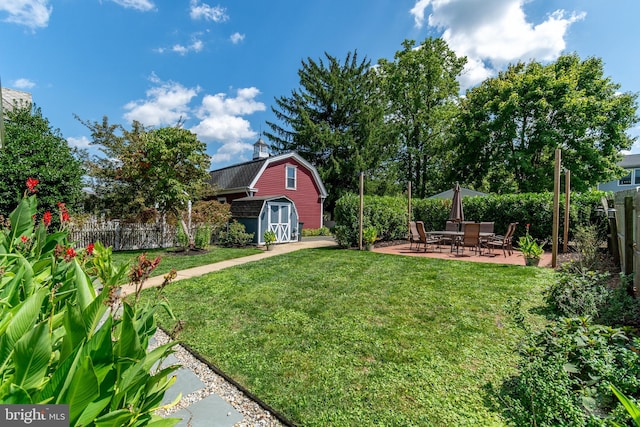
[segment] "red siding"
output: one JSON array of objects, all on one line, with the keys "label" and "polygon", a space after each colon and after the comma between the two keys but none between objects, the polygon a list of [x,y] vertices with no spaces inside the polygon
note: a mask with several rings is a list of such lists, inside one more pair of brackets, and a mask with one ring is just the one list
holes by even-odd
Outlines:
[{"label": "red siding", "polygon": [[[285,195],[294,201],[299,217],[299,221],[304,223],[304,228],[318,228],[321,226],[322,212],[322,203],[319,190],[315,183],[311,172],[303,165],[292,158],[288,158],[279,162],[271,163],[259,178],[255,186],[257,190],[256,196],[266,196]],[[286,188],[286,165],[292,165],[297,167],[296,178],[296,190],[290,190]]]}]

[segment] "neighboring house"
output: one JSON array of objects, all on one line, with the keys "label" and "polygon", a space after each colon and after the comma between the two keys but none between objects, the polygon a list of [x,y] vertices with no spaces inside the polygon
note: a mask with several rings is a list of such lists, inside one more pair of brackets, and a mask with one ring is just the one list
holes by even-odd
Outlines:
[{"label": "neighboring house", "polygon": [[[294,152],[273,156],[269,155],[267,144],[260,138],[254,145],[254,160],[216,170],[210,172],[210,182],[215,192],[218,201],[231,204],[232,213],[237,212],[233,217],[240,218],[240,212],[250,212],[242,222],[251,221],[246,218],[252,218],[255,223],[246,228],[248,232],[251,227],[255,243],[263,243],[263,234],[268,228],[275,231],[279,242],[296,241],[300,232],[298,223],[303,223],[305,228],[315,229],[323,226],[323,206],[327,192],[316,169],[298,154]],[[234,200],[238,200],[235,207]],[[243,208],[251,206],[248,210]]]},{"label": "neighboring house", "polygon": [[598,190],[618,192],[619,191],[633,189],[640,186],[640,154],[634,154],[630,155],[626,155],[617,165],[624,168],[628,173],[620,179],[618,179],[604,183],[598,184]]},{"label": "neighboring house", "polygon": [[11,89],[2,87],[1,89],[2,107],[3,111],[11,111],[16,106],[20,108],[28,105],[32,104],[32,97],[31,93]]}]

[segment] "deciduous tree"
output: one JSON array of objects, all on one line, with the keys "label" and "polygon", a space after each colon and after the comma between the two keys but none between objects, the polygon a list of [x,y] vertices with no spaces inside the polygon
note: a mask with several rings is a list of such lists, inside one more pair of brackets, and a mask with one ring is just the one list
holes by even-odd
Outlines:
[{"label": "deciduous tree", "polygon": [[480,190],[502,193],[518,191],[523,192],[549,191],[553,186],[554,152],[557,147],[562,150],[562,165],[571,171],[572,189],[582,191],[621,175],[621,170],[616,164],[620,158],[620,151],[630,149],[634,140],[626,132],[637,122],[636,109],[636,94],[619,92],[620,86],[605,76],[601,59],[589,58],[583,61],[575,54],[562,56],[553,63],[546,65],[536,62],[514,64],[497,76],[468,91],[461,105],[461,114],[456,126],[459,131],[456,144],[457,168],[452,169],[452,180],[460,180]]},{"label": "deciduous tree", "polygon": [[[98,182],[98,190],[111,200],[127,200],[132,210],[153,207],[157,208],[161,213],[172,213],[179,219],[185,232],[190,238],[190,246],[193,246],[193,237],[187,228],[180,214],[187,206],[189,200],[197,200],[207,184],[209,163],[209,156],[205,153],[206,145],[198,140],[194,133],[179,127],[167,127],[156,129],[145,129],[140,123],[134,122],[130,131],[118,125],[109,125],[106,116],[101,124],[84,122],[91,130],[94,144],[99,145],[106,156],[91,162],[91,172]],[[116,131],[121,131],[119,136]]]},{"label": "deciduous tree", "polygon": [[408,181],[412,182],[417,197],[426,197],[443,189],[450,184],[445,179],[445,171],[452,166],[448,148],[453,132],[454,119],[457,113],[457,102],[459,90],[458,78],[466,62],[466,58],[456,56],[443,39],[426,38],[418,47],[414,40],[405,40],[402,45],[403,49],[395,53],[394,62],[382,58],[379,62],[379,75],[385,103],[388,107],[387,118],[389,140],[397,142],[392,146],[399,147],[396,158],[403,186]]}]

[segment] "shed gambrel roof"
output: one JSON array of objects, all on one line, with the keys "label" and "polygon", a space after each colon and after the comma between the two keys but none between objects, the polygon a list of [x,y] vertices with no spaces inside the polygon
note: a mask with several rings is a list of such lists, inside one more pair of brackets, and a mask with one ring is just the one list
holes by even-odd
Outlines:
[{"label": "shed gambrel roof", "polygon": [[241,192],[252,192],[258,179],[269,164],[290,158],[294,159],[306,167],[312,174],[319,191],[321,198],[327,198],[327,192],[315,167],[308,162],[295,152],[291,152],[262,159],[258,159],[212,171],[210,173],[210,178],[209,183],[216,188],[218,194],[225,194]]},{"label": "shed gambrel roof", "polygon": [[253,197],[245,197],[234,200],[231,204],[231,214],[233,218],[258,218],[266,201],[276,200],[285,200],[293,204],[292,200],[285,196],[257,196]]}]

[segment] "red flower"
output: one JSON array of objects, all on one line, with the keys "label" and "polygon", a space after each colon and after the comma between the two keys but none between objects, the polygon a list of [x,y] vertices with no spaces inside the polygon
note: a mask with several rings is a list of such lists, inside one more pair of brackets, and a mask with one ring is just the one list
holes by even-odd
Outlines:
[{"label": "red flower", "polygon": [[66,210],[62,212],[62,222],[68,222],[70,219],[69,213]]},{"label": "red flower", "polygon": [[73,247],[69,247],[66,251],[64,257],[65,261],[69,261],[75,257],[76,256],[76,252]]},{"label": "red flower", "polygon": [[92,255],[94,250],[94,243],[90,243],[87,247],[87,251],[89,255]]},{"label": "red flower", "polygon": [[43,215],[43,221],[44,225],[48,227],[50,225],[52,216],[50,211],[46,211]]},{"label": "red flower", "polygon": [[27,237],[23,235],[21,236],[21,240],[24,244],[25,243],[28,241],[28,237]]},{"label": "red flower", "polygon": [[35,193],[35,188],[39,182],[39,181],[40,180],[29,177],[31,178],[27,178],[26,185],[28,189],[31,193]]}]

